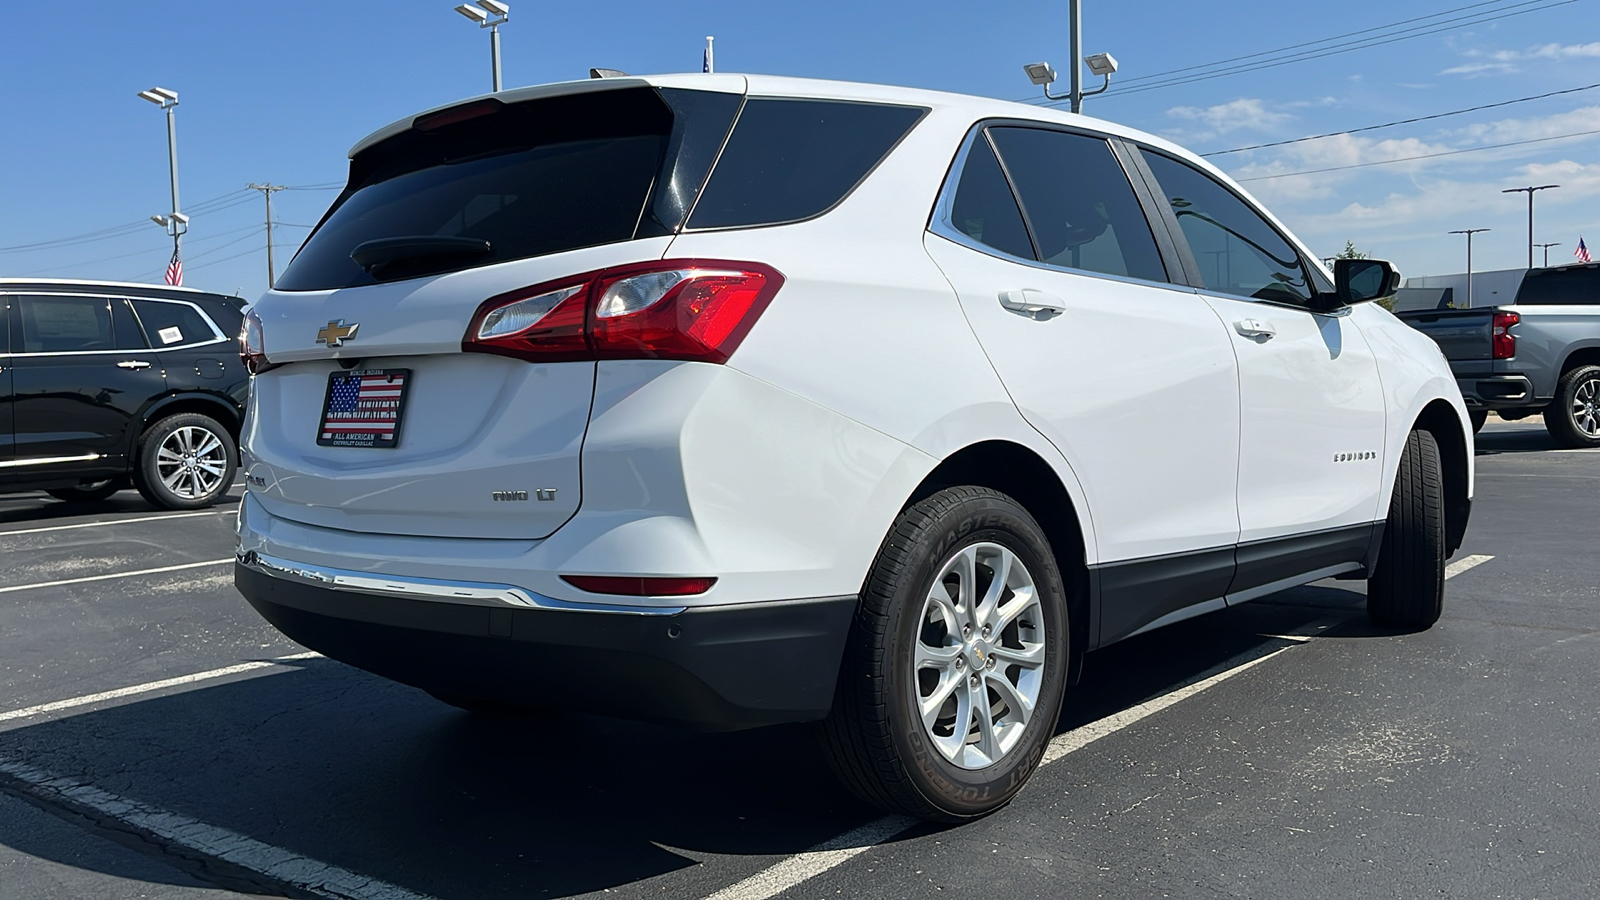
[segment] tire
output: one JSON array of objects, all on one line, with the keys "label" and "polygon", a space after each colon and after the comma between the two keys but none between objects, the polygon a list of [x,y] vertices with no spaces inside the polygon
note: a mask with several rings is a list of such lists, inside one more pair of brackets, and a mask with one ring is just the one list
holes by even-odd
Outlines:
[{"label": "tire", "polygon": [[121,479],[114,478],[96,484],[82,485],[75,487],[50,489],[45,492],[58,500],[71,503],[91,503],[104,501],[119,491],[125,489],[128,485]]},{"label": "tire", "polygon": [[1445,550],[1445,529],[1442,467],[1436,441],[1429,432],[1413,430],[1407,437],[1384,531],[1377,565],[1367,584],[1367,610],[1370,621],[1379,626],[1427,629],[1439,619],[1443,605]]},{"label": "tire", "polygon": [[500,702],[461,695],[428,691],[427,693],[439,702],[474,715],[492,718],[517,718],[530,716],[534,711],[528,708]]},{"label": "tire", "polygon": [[[1065,688],[1071,641],[1065,587],[1049,543],[1038,524],[1015,500],[990,489],[969,486],[945,489],[905,510],[890,530],[869,573],[849,637],[832,710],[822,725],[823,746],[838,777],[860,797],[887,810],[929,820],[953,822],[985,815],[1009,803],[1034,771],[1055,728]],[[986,707],[995,726],[984,730],[970,710]],[[917,710],[924,698],[943,693],[927,719]],[[1006,563],[1004,588],[989,596],[997,570]],[[964,621],[976,627],[967,635],[951,627]],[[992,634],[981,622],[1004,623]],[[977,604],[962,599],[984,591]]]},{"label": "tire", "polygon": [[1485,424],[1489,414],[1487,410],[1469,410],[1469,417],[1473,432],[1475,434],[1481,431]]},{"label": "tire", "polygon": [[[201,414],[181,413],[157,421],[141,437],[133,475],[134,485],[145,499],[157,507],[176,510],[206,508],[216,503],[233,483],[237,462],[237,449],[229,432],[215,420]],[[194,467],[186,466],[188,451],[197,451]]]},{"label": "tire", "polygon": [[1600,447],[1600,365],[1584,365],[1576,368],[1562,376],[1557,385],[1554,399],[1544,412],[1545,427],[1556,442],[1566,448]]}]

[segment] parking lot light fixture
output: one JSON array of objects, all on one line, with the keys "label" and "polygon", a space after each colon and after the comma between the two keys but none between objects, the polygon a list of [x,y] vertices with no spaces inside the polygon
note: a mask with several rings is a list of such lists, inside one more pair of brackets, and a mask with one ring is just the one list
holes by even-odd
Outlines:
[{"label": "parking lot light fixture", "polygon": [[509,5],[498,0],[476,0],[476,5],[465,3],[455,7],[455,11],[482,28],[490,29],[491,60],[492,68],[492,89],[495,94],[502,90],[500,42],[498,28],[509,20]]},{"label": "parking lot light fixture", "polygon": [[1466,308],[1472,308],[1473,302],[1472,238],[1475,234],[1490,231],[1490,228],[1468,228],[1470,229],[1454,230],[1448,233],[1453,234],[1462,234],[1466,236],[1466,275],[1467,301]]},{"label": "parking lot light fixture", "polygon": [[178,255],[181,245],[181,237],[187,231],[188,217],[181,214],[180,208],[175,129],[175,108],[178,104],[178,92],[161,87],[154,87],[147,90],[138,92],[137,96],[159,106],[166,114],[169,155],[169,168],[171,195],[171,213],[166,216],[152,216],[153,221],[165,228],[174,241],[174,256]]}]

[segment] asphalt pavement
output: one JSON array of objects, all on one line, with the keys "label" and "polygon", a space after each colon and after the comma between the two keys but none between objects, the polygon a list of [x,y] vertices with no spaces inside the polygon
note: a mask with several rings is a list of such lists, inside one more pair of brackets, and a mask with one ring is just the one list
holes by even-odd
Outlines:
[{"label": "asphalt pavement", "polygon": [[561,710],[530,719],[482,718],[304,651],[261,621],[231,587],[233,500],[203,513],[158,513],[129,491],[98,505],[73,507],[36,494],[0,497],[0,898],[211,898],[249,896],[386,898],[665,897],[692,900],[979,895],[1018,897],[1600,897],[1600,729],[1594,692],[1600,661],[1600,555],[1596,555],[1600,452],[1555,450],[1538,420],[1491,421],[1479,439],[1477,498],[1465,545],[1453,560],[1443,621],[1424,633],[1380,631],[1365,623],[1361,582],[1323,582],[1170,627],[1094,654],[1068,700],[1046,764],[1012,805],[981,821],[947,829],[882,816],[834,783],[806,726],[710,735],[584,716],[584,684],[558,671],[544,685]]}]

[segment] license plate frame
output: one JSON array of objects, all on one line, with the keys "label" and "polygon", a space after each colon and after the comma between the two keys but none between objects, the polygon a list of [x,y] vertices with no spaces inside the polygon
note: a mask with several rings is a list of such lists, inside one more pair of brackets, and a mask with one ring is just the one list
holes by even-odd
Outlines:
[{"label": "license plate frame", "polygon": [[[316,442],[319,446],[376,449],[392,449],[398,446],[407,398],[411,392],[411,370],[403,368],[336,371],[330,373],[319,420]],[[360,430],[363,423],[346,414],[341,422],[329,423],[329,415],[337,390],[342,394],[341,404],[355,403],[355,408],[346,413],[359,413],[375,427]],[[365,389],[369,396],[361,396]]]}]

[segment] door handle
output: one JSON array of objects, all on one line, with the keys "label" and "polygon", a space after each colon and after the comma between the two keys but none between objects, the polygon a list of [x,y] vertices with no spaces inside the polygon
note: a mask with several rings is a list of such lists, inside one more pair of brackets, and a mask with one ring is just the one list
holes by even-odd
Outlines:
[{"label": "door handle", "polygon": [[1006,309],[1043,322],[1066,311],[1066,305],[1064,301],[1050,293],[1031,289],[1003,291],[999,295],[999,302]]},{"label": "door handle", "polygon": [[126,360],[116,363],[117,367],[132,370],[146,369],[150,367],[151,363],[141,360]]},{"label": "door handle", "polygon": [[1270,324],[1254,319],[1248,318],[1234,322],[1234,326],[1240,335],[1250,338],[1270,339],[1278,333]]}]

